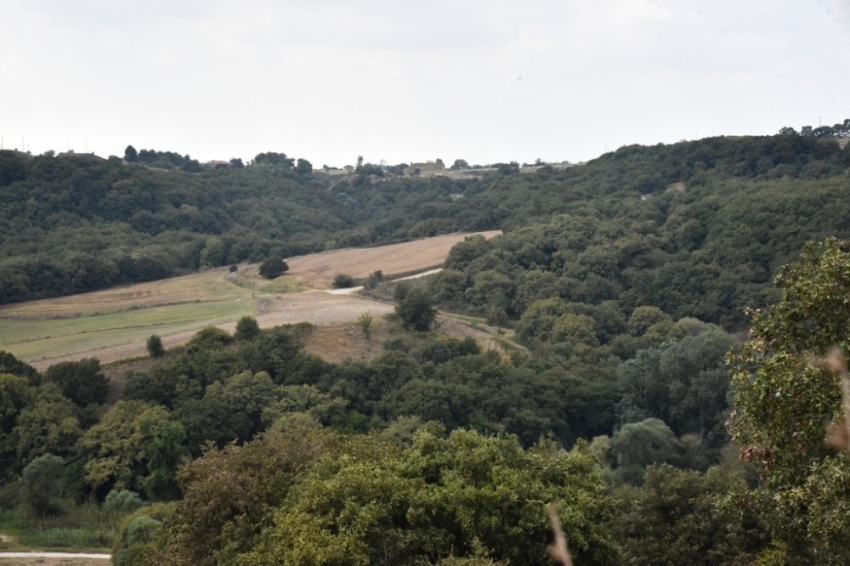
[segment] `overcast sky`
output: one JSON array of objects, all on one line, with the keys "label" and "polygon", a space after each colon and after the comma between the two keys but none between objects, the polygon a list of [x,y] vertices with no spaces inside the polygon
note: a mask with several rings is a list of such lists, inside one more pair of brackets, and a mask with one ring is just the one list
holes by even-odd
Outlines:
[{"label": "overcast sky", "polygon": [[774,134],[781,126],[835,124],[850,115],[850,0],[448,0],[412,1],[390,0],[0,0],[0,134],[5,149],[24,147],[36,155],[50,149],[122,155],[126,146],[175,151],[204,161],[237,157],[248,160],[261,151],[277,151],[310,160],[315,166],[352,164],[360,154],[369,162],[403,162],[463,158],[472,163],[585,160],[628,143],[653,144],[727,134]]}]

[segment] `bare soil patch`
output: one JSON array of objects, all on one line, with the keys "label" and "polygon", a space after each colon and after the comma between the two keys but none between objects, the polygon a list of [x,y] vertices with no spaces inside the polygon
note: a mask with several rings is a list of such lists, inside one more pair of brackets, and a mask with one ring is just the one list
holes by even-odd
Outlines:
[{"label": "bare soil patch", "polygon": [[290,258],[286,260],[290,269],[287,275],[315,288],[329,288],[335,275],[342,273],[358,278],[366,278],[372,273],[380,270],[386,276],[392,277],[409,274],[441,266],[453,246],[467,238],[474,235],[481,235],[488,239],[502,233],[498,231],[458,234],[434,237],[415,241],[372,248],[360,248],[344,249]]}]

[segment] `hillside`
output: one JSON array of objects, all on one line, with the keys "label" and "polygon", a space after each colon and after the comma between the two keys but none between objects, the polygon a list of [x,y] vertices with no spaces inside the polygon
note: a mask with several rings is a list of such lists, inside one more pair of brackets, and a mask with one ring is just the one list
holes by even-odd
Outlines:
[{"label": "hillside", "polygon": [[[847,458],[822,441],[841,411],[837,380],[806,361],[847,340],[850,243],[826,237],[848,237],[846,190],[850,151],[832,139],[786,132],[763,138],[715,138],[666,146],[624,147],[581,166],[527,170],[503,163],[464,178],[402,175],[403,168],[363,164],[346,175],[313,175],[307,162],[264,153],[248,165],[205,169],[185,156],[147,151],[134,163],[77,156],[0,154],[0,296],[0,340],[25,359],[44,358],[38,369],[0,351],[0,527],[22,546],[112,547],[121,564],[313,563],[550,564],[545,503],[561,502],[559,518],[578,564],[716,564],[847,563],[846,520],[826,510],[846,508]],[[337,272],[367,279],[362,298],[303,290],[326,287]],[[258,277],[255,264],[273,252],[290,260],[290,273],[271,281]],[[380,278],[440,264],[440,273],[405,281]],[[144,355],[151,356],[104,370],[96,358]],[[464,229],[489,231],[482,236],[448,235]],[[307,318],[323,326],[291,324]]]},{"label": "hillside", "polygon": [[[0,306],[0,349],[5,350],[43,370],[53,364],[94,356],[104,363],[147,355],[145,340],[152,334],[159,335],[168,349],[187,343],[197,331],[206,326],[217,326],[233,333],[237,319],[246,315],[255,317],[261,328],[305,322],[320,325],[355,324],[360,314],[382,315],[392,311],[391,305],[358,297],[336,296],[316,291],[329,289],[335,273],[343,273],[362,278],[381,270],[387,278],[395,278],[442,264],[454,244],[477,234],[456,234],[373,248],[339,250],[292,258],[290,272],[272,281],[258,277],[256,264],[243,265],[235,273],[221,267],[195,274],[64,297]],[[490,232],[479,234],[490,239],[498,233]]]},{"label": "hillside", "polygon": [[[458,303],[444,292],[440,296],[443,306],[481,313],[492,307],[504,309],[508,317],[519,321],[529,300],[520,289],[525,272],[553,273],[558,294],[566,299],[594,302],[614,299],[624,301],[625,310],[648,303],[678,316],[694,316],[735,329],[743,323],[742,306],[764,304],[770,297],[767,285],[780,265],[792,258],[806,240],[847,235],[848,204],[842,197],[850,153],[833,140],[787,134],[769,137],[717,138],[650,147],[627,146],[581,166],[559,169],[544,166],[526,175],[513,165],[498,165],[479,179],[411,178],[371,165],[335,180],[266,157],[246,167],[167,169],[109,160],[0,153],[0,303],[90,291],[128,282],[146,281],[244,261],[259,261],[274,252],[286,257],[330,249],[367,246],[460,231],[502,229],[508,234],[495,242],[492,252],[500,257],[470,265],[454,262],[454,270],[463,272],[462,292],[478,287],[487,297]],[[500,300],[485,288],[493,283],[499,287]]]}]

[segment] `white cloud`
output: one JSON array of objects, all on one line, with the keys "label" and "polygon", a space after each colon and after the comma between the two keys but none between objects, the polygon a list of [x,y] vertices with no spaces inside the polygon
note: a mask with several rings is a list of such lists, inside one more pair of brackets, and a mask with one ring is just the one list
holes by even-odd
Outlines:
[{"label": "white cloud", "polygon": [[389,1],[153,0],[146,3],[123,3],[112,0],[0,0],[0,49],[15,56],[0,58],[0,130],[6,146],[25,135],[35,152],[85,146],[102,153],[120,153],[127,144],[186,152],[203,159],[251,156],[265,150],[284,151],[316,161],[340,164],[359,155],[392,161],[464,157],[472,161],[583,159],[627,143],[650,143],[726,133],[772,133],[783,125],[842,121],[848,113],[842,102],[850,71],[850,0],[822,0],[818,3],[717,0],[541,0],[519,3],[502,0],[446,0],[406,3]]}]

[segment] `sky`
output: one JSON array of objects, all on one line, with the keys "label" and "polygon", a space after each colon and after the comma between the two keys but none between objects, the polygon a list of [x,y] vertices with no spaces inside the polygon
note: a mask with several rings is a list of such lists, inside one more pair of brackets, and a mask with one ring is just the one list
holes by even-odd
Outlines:
[{"label": "sky", "polygon": [[718,135],[770,135],[784,126],[832,125],[850,117],[850,0],[350,0],[145,0],[0,0],[0,143],[6,149],[25,149],[36,155],[50,150],[122,155],[126,147],[174,151],[204,161],[238,157],[247,161],[260,152],[274,151],[309,160],[315,166],[353,164],[359,156],[374,164],[464,159],[471,163],[585,161],[624,145],[669,143]]}]

